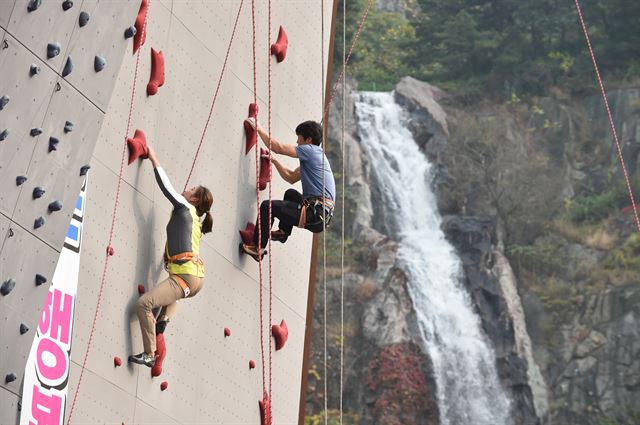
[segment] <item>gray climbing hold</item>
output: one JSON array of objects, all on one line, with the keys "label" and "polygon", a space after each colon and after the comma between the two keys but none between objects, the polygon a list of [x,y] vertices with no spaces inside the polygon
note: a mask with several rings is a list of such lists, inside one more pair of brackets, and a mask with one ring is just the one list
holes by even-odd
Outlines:
[{"label": "gray climbing hold", "polygon": [[41,6],[42,2],[42,0],[30,0],[27,7],[28,12],[30,13],[36,10]]},{"label": "gray climbing hold", "polygon": [[105,58],[96,55],[94,59],[94,66],[95,72],[99,72],[103,70],[105,68],[107,63]]},{"label": "gray climbing hold", "polygon": [[41,187],[38,186],[34,188],[32,194],[33,199],[37,199],[43,196],[46,192],[46,190]]},{"label": "gray climbing hold", "polygon": [[6,95],[2,95],[4,96],[0,97],[0,111],[4,109],[4,107],[8,104],[10,100],[10,96]]},{"label": "gray climbing hold", "polygon": [[34,229],[37,229],[45,225],[45,219],[42,217],[38,217],[34,222]]},{"label": "gray climbing hold", "polygon": [[5,376],[5,383],[10,383],[16,380],[17,379],[17,375],[14,373],[10,373]]},{"label": "gray climbing hold", "polygon": [[69,56],[68,57],[62,72],[62,76],[65,77],[69,75],[73,70],[73,63],[72,58],[73,57]]},{"label": "gray climbing hold", "polygon": [[85,165],[81,167],[80,172],[80,176],[82,176],[86,175],[88,171],[91,167],[89,165]]},{"label": "gray climbing hold", "polygon": [[41,71],[40,67],[39,67],[35,64],[31,64],[30,69],[30,76],[32,77],[35,75],[39,74]]},{"label": "gray climbing hold", "polygon": [[20,328],[20,334],[23,335],[28,332],[30,328],[25,324],[23,323],[21,323]]},{"label": "gray climbing hold", "polygon": [[9,134],[9,130],[7,129],[6,129],[1,132],[0,133],[0,141],[4,141]]},{"label": "gray climbing hold", "polygon": [[83,11],[82,11],[79,16],[79,25],[80,27],[84,27],[88,22],[90,20],[90,16],[87,12]]},{"label": "gray climbing hold", "polygon": [[36,286],[40,286],[45,283],[47,282],[47,278],[44,276],[40,274],[36,274],[35,279],[35,284]]},{"label": "gray climbing hold", "polygon": [[14,288],[16,284],[15,280],[12,278],[10,278],[4,282],[0,287],[0,292],[3,296],[7,296]]},{"label": "gray climbing hold", "polygon": [[56,42],[52,43],[47,44],[47,58],[50,59],[60,54],[61,48],[61,47],[60,43]]},{"label": "gray climbing hold", "polygon": [[43,131],[42,129],[38,128],[34,128],[30,130],[30,134],[32,137],[36,137],[42,133]]},{"label": "gray climbing hold", "polygon": [[62,208],[62,204],[58,201],[57,200],[52,202],[48,205],[48,209],[49,213],[60,211]]},{"label": "gray climbing hold", "polygon": [[135,36],[137,32],[136,28],[133,26],[130,27],[125,30],[124,36],[126,40]]},{"label": "gray climbing hold", "polygon": [[54,137],[50,137],[49,142],[48,152],[56,151],[57,150],[57,146],[59,142],[59,140],[58,139]]},{"label": "gray climbing hold", "polygon": [[16,179],[16,185],[19,186],[23,184],[23,183],[27,181],[27,177],[25,176],[17,176]]},{"label": "gray climbing hold", "polygon": [[73,1],[69,0],[65,0],[64,2],[63,0],[62,7],[65,12],[66,11],[73,7]]},{"label": "gray climbing hold", "polygon": [[72,122],[66,120],[64,128],[64,133],[68,133],[72,131],[73,131],[74,125]]}]

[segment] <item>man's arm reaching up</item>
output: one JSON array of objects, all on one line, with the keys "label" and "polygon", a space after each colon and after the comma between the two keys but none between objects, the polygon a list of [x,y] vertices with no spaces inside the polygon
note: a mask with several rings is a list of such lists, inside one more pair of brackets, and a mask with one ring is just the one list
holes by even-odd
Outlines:
[{"label": "man's arm reaching up", "polygon": [[[297,158],[296,145],[280,143],[279,141],[272,137],[271,140],[271,149],[273,152],[291,157]],[[254,118],[249,118],[244,121],[249,123],[254,129],[256,129],[261,139],[267,148],[269,147],[269,136],[267,132],[261,127],[259,123],[256,126],[256,122]]]}]

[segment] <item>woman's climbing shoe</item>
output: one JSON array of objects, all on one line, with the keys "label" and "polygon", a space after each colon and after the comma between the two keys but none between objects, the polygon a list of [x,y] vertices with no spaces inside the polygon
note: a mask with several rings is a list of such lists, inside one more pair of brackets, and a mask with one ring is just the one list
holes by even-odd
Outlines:
[{"label": "woman's climbing shoe", "polygon": [[255,246],[242,243],[241,245],[240,243],[240,252],[251,256],[255,261],[259,261],[261,259],[266,255],[267,251],[265,249],[257,250],[259,249]]},{"label": "woman's climbing shoe", "polygon": [[143,352],[137,355],[131,355],[127,358],[130,363],[134,363],[144,365],[150,368],[154,366],[155,362],[155,357],[150,355],[145,352]]},{"label": "woman's climbing shoe", "polygon": [[278,242],[285,243],[288,238],[289,235],[284,232],[283,230],[279,229],[278,230],[272,231],[271,234],[271,239],[274,241]]}]

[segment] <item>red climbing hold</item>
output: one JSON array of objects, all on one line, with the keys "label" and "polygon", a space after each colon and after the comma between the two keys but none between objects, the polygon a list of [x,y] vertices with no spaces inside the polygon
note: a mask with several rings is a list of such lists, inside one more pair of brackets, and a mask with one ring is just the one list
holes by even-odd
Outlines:
[{"label": "red climbing hold", "polygon": [[261,148],[260,170],[259,179],[259,190],[264,190],[267,186],[267,185],[271,180],[271,176],[270,169],[271,165],[270,154],[268,150]]},{"label": "red climbing hold", "polygon": [[163,381],[160,386],[161,391],[165,391],[168,387],[168,383],[167,381]]},{"label": "red climbing hold", "polygon": [[143,131],[136,129],[135,133],[133,138],[127,138],[127,143],[129,150],[129,158],[128,163],[129,165],[133,162],[138,158],[147,158],[148,153],[146,137]]},{"label": "red climbing hold", "polygon": [[143,295],[146,291],[145,286],[143,284],[139,284],[138,287],[138,291],[139,295]]},{"label": "red climbing hold", "polygon": [[113,360],[114,362],[114,366],[117,367],[121,366],[122,364],[122,360],[117,356],[115,356]]},{"label": "red climbing hold", "polygon": [[160,334],[156,334],[156,360],[154,365],[151,370],[151,373],[153,377],[161,376],[163,362],[166,356],[166,345],[163,332]]},{"label": "red climbing hold", "polygon": [[259,400],[259,404],[261,420],[261,425],[271,425],[272,421],[271,410],[269,395],[265,392],[263,395],[263,400]]},{"label": "red climbing hold", "polygon": [[145,22],[147,18],[149,4],[149,0],[142,0],[138,14],[135,21],[136,34],[134,35],[133,50],[134,55],[140,47],[145,43],[146,39],[146,27]]},{"label": "red climbing hold", "polygon": [[288,328],[284,319],[283,319],[279,325],[272,325],[272,334],[275,339],[275,343],[276,351],[282,349],[286,343],[288,338]]},{"label": "red climbing hold", "polygon": [[113,256],[114,254],[114,250],[112,246],[108,246],[106,250],[106,251],[109,256]]},{"label": "red climbing hold", "polygon": [[164,56],[162,51],[157,51],[151,47],[151,71],[150,80],[147,86],[147,94],[150,96],[154,95],[158,92],[158,88],[164,84],[165,80],[165,67]]},{"label": "red climbing hold", "polygon": [[225,327],[224,330],[224,335],[225,337],[229,337],[231,336],[231,332],[230,329]]},{"label": "red climbing hold", "polygon": [[[244,122],[244,126],[246,137],[246,150],[245,155],[249,152],[253,146],[257,144],[257,138],[258,136],[257,131],[254,127],[249,121],[245,120]],[[257,104],[251,103],[249,106],[249,113],[247,117],[257,119],[258,109]]]},{"label": "red climbing hold", "polygon": [[244,244],[252,245],[253,244],[253,240],[255,229],[255,224],[250,222],[248,222],[244,230],[239,230],[240,236]]},{"label": "red climbing hold", "polygon": [[278,63],[279,63],[285,60],[288,44],[288,38],[284,28],[280,25],[278,35],[277,42],[271,45],[271,54],[275,55]]},{"label": "red climbing hold", "polygon": [[254,360],[250,360],[249,363],[249,369],[254,369],[255,367],[255,362]]}]

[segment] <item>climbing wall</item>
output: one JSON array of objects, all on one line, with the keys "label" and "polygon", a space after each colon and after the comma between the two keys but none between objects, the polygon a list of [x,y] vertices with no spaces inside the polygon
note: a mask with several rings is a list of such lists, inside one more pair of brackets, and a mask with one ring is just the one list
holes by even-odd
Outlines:
[{"label": "climbing wall", "polygon": [[[245,156],[245,137],[242,122],[253,99],[253,81],[251,1],[245,0],[213,115],[189,185],[203,184],[213,191],[214,230],[202,239],[201,254],[207,267],[204,288],[195,298],[179,301],[178,313],[166,329],[167,355],[161,376],[153,379],[148,368],[126,366],[126,356],[143,350],[135,310],[139,283],[149,289],[166,276],[160,265],[166,224],[172,207],[157,188],[149,161],[125,164],[112,244],[116,255],[111,258],[84,375],[78,390],[78,379],[89,340],[102,277],[136,65],[132,39],[123,35],[134,22],[141,2],[78,0],[65,12],[61,1],[0,0],[0,96],[10,97],[0,113],[0,133],[9,130],[0,144],[0,247],[0,283],[14,279],[15,289],[0,298],[2,344],[0,348],[0,423],[16,423],[26,358],[33,340],[33,330],[20,334],[21,323],[35,330],[49,282],[36,287],[35,274],[52,275],[82,182],[81,166],[90,165],[79,282],[72,343],[70,381],[66,410],[67,418],[76,396],[71,423],[261,423],[257,401],[263,398],[258,263],[238,254],[239,230],[256,217],[255,147]],[[240,1],[188,1],[152,0],[149,8],[146,43],[142,45],[129,136],[137,129],[143,130],[177,190],[182,191],[202,134],[234,24]],[[281,24],[288,32],[289,46],[285,60],[279,63],[269,54],[266,1],[256,2],[257,50],[257,90],[260,121],[267,127],[268,95],[268,60],[272,65],[272,135],[283,142],[296,143],[295,126],[306,119],[320,120],[330,37],[332,1],[279,1],[273,3],[271,36],[274,43]],[[273,244],[273,323],[286,319],[290,338],[283,349],[272,354],[274,423],[296,423],[300,393],[312,234],[296,230],[286,245]],[[151,70],[151,48],[164,53],[166,80],[153,97],[146,94]],[[265,336],[268,341],[268,258],[264,257]],[[280,198],[287,187],[274,171],[273,195]],[[59,55],[47,58],[49,42],[60,49]],[[63,205],[61,211],[48,212],[48,205],[56,200]],[[80,12],[86,12],[91,18],[80,27]],[[35,230],[34,223],[42,216],[45,224]],[[4,382],[8,373],[15,373],[17,380]],[[290,168],[297,166],[296,160],[283,159]],[[125,364],[114,367],[115,356],[122,358]],[[65,122],[73,123],[71,132],[65,132]],[[34,200],[38,186],[45,192]],[[164,380],[169,385],[164,392],[159,387]],[[28,179],[17,186],[18,175]],[[97,62],[107,64],[98,72]],[[29,5],[41,4],[30,13]]]}]

